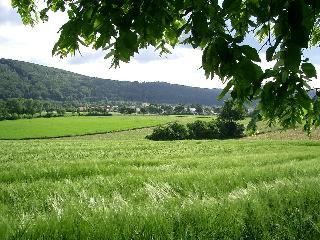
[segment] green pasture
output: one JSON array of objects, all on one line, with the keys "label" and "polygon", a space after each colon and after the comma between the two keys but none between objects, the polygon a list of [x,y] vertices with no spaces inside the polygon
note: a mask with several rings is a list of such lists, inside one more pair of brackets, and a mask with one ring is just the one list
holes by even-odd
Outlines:
[{"label": "green pasture", "polygon": [[142,136],[145,130],[140,130],[141,138],[129,138],[135,135],[133,131],[101,135],[96,139],[92,136],[64,139],[12,141],[0,140],[0,239],[193,239],[320,239],[320,141],[237,140],[215,141],[189,141],[155,142],[144,140]]},{"label": "green pasture", "polygon": [[[120,131],[139,128],[149,127],[174,121],[188,122],[197,119],[197,116],[123,116],[119,116],[97,117],[91,117],[87,116],[77,117],[42,118],[0,121],[0,139],[18,139],[43,138],[84,135],[109,132]],[[209,119],[207,118],[198,118],[200,119]]]}]

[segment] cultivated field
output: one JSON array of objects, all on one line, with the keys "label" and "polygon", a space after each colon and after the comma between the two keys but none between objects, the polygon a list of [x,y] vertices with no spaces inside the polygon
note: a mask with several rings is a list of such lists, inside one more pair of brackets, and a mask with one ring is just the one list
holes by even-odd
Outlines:
[{"label": "cultivated field", "polygon": [[154,126],[174,121],[190,121],[195,120],[196,117],[192,116],[137,116],[119,116],[97,117],[92,117],[84,116],[82,117],[67,117],[47,118],[25,119],[10,121],[0,121],[0,139],[26,139],[43,138],[84,135],[110,132]]},{"label": "cultivated field", "polygon": [[10,140],[0,140],[0,239],[9,239],[320,239],[320,142],[313,140],[278,140],[250,139],[232,140],[153,142],[143,138],[151,129],[141,129],[121,132],[61,139],[16,141]]}]

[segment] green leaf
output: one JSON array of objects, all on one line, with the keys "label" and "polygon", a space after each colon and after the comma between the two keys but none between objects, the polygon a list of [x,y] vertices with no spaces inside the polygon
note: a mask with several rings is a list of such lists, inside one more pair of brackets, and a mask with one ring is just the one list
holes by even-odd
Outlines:
[{"label": "green leaf", "polygon": [[116,43],[116,49],[119,54],[120,61],[125,60],[124,62],[128,61],[130,58],[130,56],[133,56],[135,50],[136,51],[138,47],[137,41],[137,37],[136,33],[133,32],[129,30],[130,31],[127,31],[125,30],[120,32],[120,35]]},{"label": "green leaf", "polygon": [[301,66],[303,72],[308,78],[317,77],[317,75],[315,67],[314,68],[313,64],[309,63],[303,63]]},{"label": "green leaf", "polygon": [[284,60],[284,66],[293,71],[298,71],[300,65],[301,59],[301,48],[298,46],[294,44],[290,44],[292,45],[288,45],[288,47],[285,51]]},{"label": "green leaf", "polygon": [[240,0],[224,0],[222,5],[223,9],[224,9],[228,11],[230,11],[239,10],[241,6],[241,2],[243,1]]},{"label": "green leaf", "polygon": [[251,60],[257,62],[261,62],[261,60],[257,52],[257,50],[252,47],[251,47],[248,45],[244,45],[240,47],[243,54]]},{"label": "green leaf", "polygon": [[235,36],[234,41],[236,43],[240,43],[244,41],[244,36],[240,35],[236,37]]},{"label": "green leaf", "polygon": [[[252,62],[247,60],[240,61],[237,69],[237,73],[242,80],[243,78],[242,82],[246,82],[246,83],[249,87],[250,83],[254,83],[262,77],[263,73],[263,72],[260,67],[256,64]],[[244,80],[248,80],[249,82],[244,81]]]},{"label": "green leaf", "polygon": [[273,60],[273,56],[276,48],[273,46],[272,46],[268,48],[266,52],[266,60],[269,62]]},{"label": "green leaf", "polygon": [[221,100],[229,91],[233,85],[233,81],[231,79],[223,90],[219,95],[217,98],[219,100]]},{"label": "green leaf", "polygon": [[111,49],[113,50],[111,50],[105,55],[104,59],[107,59],[114,56],[115,52],[115,50]]},{"label": "green leaf", "polygon": [[299,90],[297,96],[297,100],[298,98],[299,103],[303,108],[308,110],[311,106],[311,104],[312,100],[310,98],[304,90]]},{"label": "green leaf", "polygon": [[192,32],[194,36],[194,37],[199,38],[199,43],[201,42],[200,39],[201,39],[206,36],[208,29],[208,25],[206,16],[201,12],[200,11],[192,14]]},{"label": "green leaf", "polygon": [[266,69],[264,73],[263,79],[264,78],[265,79],[273,77],[275,77],[277,73],[278,72],[272,69]]},{"label": "green leaf", "polygon": [[85,11],[84,16],[84,20],[86,21],[90,21],[92,17],[93,9],[94,8],[89,8],[89,9]]}]

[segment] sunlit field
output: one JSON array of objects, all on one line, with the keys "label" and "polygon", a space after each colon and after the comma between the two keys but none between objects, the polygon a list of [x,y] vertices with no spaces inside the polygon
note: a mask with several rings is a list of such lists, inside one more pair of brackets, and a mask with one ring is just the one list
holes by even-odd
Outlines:
[{"label": "sunlit field", "polygon": [[290,141],[251,139],[231,140],[155,142],[143,139],[150,129],[138,129],[129,131],[70,138],[45,140],[0,141],[0,239],[320,239],[320,142],[310,140]]},{"label": "sunlit field", "polygon": [[67,136],[72,136],[93,134],[127,130],[132,129],[155,126],[166,123],[176,121],[189,122],[198,118],[195,116],[121,116],[96,117],[89,117],[85,116],[81,117],[67,117],[47,118],[25,119],[10,121],[11,120],[4,121],[0,121],[0,139],[22,139],[47,138]]}]

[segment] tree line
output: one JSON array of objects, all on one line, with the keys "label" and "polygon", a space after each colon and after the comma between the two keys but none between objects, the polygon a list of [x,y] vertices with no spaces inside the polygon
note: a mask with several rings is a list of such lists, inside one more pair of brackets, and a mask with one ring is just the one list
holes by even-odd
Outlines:
[{"label": "tree line", "polygon": [[187,105],[181,104],[176,105],[162,104],[155,104],[131,102],[108,102],[104,101],[96,102],[84,102],[76,101],[64,102],[32,99],[14,98],[0,100],[0,120],[14,120],[24,118],[47,117],[51,117],[64,116],[67,112],[72,115],[101,116],[108,116],[112,115],[112,112],[117,112],[121,114],[146,114],[169,115],[212,115],[220,112],[220,107],[210,106],[205,106],[198,104]]},{"label": "tree line", "polygon": [[15,98],[11,98],[13,99],[0,100],[0,120],[12,120],[24,118],[45,117],[63,116],[67,111],[76,111],[76,108],[70,104],[65,104],[57,102],[48,101],[40,100],[27,99]]}]

